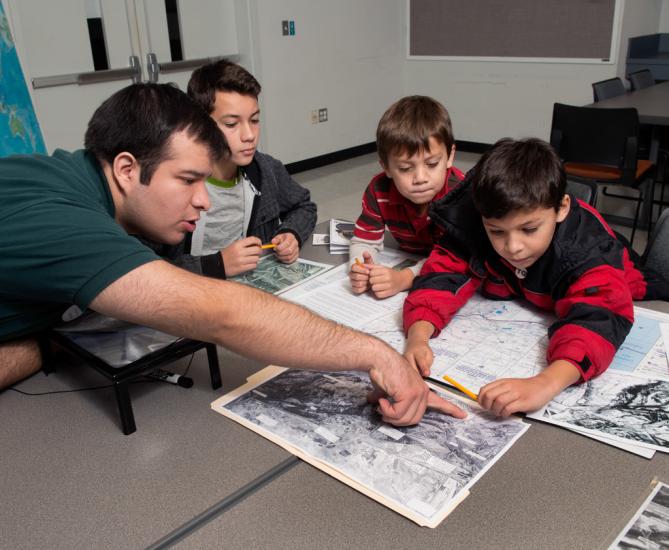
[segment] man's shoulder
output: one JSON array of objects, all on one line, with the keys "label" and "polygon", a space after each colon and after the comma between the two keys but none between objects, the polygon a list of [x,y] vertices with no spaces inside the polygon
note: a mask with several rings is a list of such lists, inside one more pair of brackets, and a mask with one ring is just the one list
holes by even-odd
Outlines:
[{"label": "man's shoulder", "polygon": [[62,149],[57,149],[50,155],[36,153],[28,155],[11,155],[0,159],[0,165],[5,173],[14,169],[19,170],[22,175],[26,176],[42,172],[47,175],[52,174],[54,169],[59,169],[66,170],[69,168],[73,170],[92,167],[97,163],[92,156],[84,150],[67,151]]},{"label": "man's shoulder", "polygon": [[99,164],[93,155],[83,150],[71,152],[57,150],[51,155],[21,155],[0,159],[0,185],[4,197],[3,206],[11,210],[24,208],[30,205],[53,201],[82,204],[103,204],[109,211],[111,198],[105,184],[105,179]]}]

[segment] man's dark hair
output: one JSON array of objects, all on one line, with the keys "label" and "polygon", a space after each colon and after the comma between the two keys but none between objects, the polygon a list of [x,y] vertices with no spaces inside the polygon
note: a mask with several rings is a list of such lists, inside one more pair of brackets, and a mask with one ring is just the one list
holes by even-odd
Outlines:
[{"label": "man's dark hair", "polygon": [[553,148],[547,143],[539,139],[531,138],[520,140],[505,138],[500,140],[484,153],[473,170],[472,189],[474,203],[479,213],[486,218],[501,218],[513,211],[540,208],[553,208],[558,211],[566,190],[566,177],[562,162]]},{"label": "man's dark hair", "polygon": [[430,97],[414,95],[402,98],[388,108],[380,120],[377,128],[376,139],[378,155],[383,164],[387,167],[389,154],[404,153],[411,157],[420,149],[428,150],[431,137],[445,146],[447,152],[450,156],[454,141],[451,122],[448,112],[442,104]]},{"label": "man's dark hair", "polygon": [[184,131],[197,142],[208,147],[212,160],[218,160],[230,152],[222,132],[210,116],[193,102],[187,95],[172,84],[141,83],[131,85],[118,91],[100,105],[91,118],[85,136],[85,148],[93,153],[100,160],[111,164],[119,153],[128,152],[135,156],[141,168],[140,182],[147,185],[159,164],[169,158],[171,138],[177,132]]},{"label": "man's dark hair", "polygon": [[193,72],[187,86],[187,93],[194,101],[208,113],[213,112],[215,103],[215,95],[217,91],[224,92],[234,92],[244,95],[251,96],[257,99],[261,91],[261,87],[257,80],[245,69],[238,64],[225,60],[221,60],[200,67]]}]

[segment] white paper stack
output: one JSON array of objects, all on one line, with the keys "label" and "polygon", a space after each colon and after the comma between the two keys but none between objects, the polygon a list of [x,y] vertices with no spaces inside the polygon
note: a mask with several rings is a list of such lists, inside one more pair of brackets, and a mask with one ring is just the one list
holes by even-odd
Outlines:
[{"label": "white paper stack", "polygon": [[350,241],[353,231],[354,223],[345,220],[331,219],[330,222],[330,241],[329,248],[330,254],[347,254],[349,250]]}]

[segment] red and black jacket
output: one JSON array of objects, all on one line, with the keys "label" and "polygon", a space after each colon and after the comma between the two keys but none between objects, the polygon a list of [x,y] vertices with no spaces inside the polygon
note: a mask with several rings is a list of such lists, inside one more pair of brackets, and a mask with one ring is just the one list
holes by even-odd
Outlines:
[{"label": "red and black jacket", "polygon": [[560,359],[569,361],[578,368],[584,381],[592,378],[605,370],[632,327],[633,321],[633,300],[669,298],[669,285],[655,274],[644,271],[632,261],[628,250],[594,208],[572,197],[570,211],[565,220],[558,224],[550,246],[541,258],[527,270],[525,278],[519,278],[514,267],[495,252],[486,235],[481,219],[473,204],[469,181],[464,183],[433,206],[431,219],[444,230],[444,235],[427,259],[404,304],[404,330],[419,320],[430,321],[436,328],[435,337],[478,288],[486,296],[493,299],[510,299],[521,297],[542,309],[553,310],[559,319],[549,327],[548,364]]}]

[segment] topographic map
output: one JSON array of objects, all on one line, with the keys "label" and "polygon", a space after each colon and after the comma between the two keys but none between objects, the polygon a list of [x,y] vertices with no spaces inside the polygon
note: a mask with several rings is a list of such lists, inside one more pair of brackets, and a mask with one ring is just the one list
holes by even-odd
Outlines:
[{"label": "topographic map", "polygon": [[[476,294],[458,313],[437,338],[431,339],[430,344],[435,357],[430,378],[443,383],[443,375],[447,374],[475,393],[484,385],[500,377],[528,377],[537,373],[545,364],[545,352],[548,339],[545,331],[553,316],[513,302],[501,302],[488,300]],[[361,329],[384,340],[402,354],[406,341],[401,326],[401,311],[390,316],[379,318]]]},{"label": "topographic map", "polygon": [[[567,388],[542,410],[527,415],[531,418],[556,424],[650,458],[655,450],[669,452],[669,366],[661,329],[669,320],[669,315],[636,307],[633,327],[607,370],[594,380]],[[512,377],[525,378],[535,375],[546,366],[547,330],[556,317],[550,312],[542,311],[523,301],[493,301],[476,294],[454,317],[439,336],[429,341],[435,358],[429,378],[443,384],[445,375],[477,395],[482,386],[496,379]],[[385,300],[377,300],[370,294],[358,296],[351,292],[347,277],[347,266],[341,266],[330,271],[326,279],[315,278],[308,290],[298,287],[285,296],[326,317],[373,335],[385,341],[400,353],[404,352],[405,338],[402,328],[402,306],[406,292]],[[389,265],[394,265],[401,259],[394,257]]]}]

